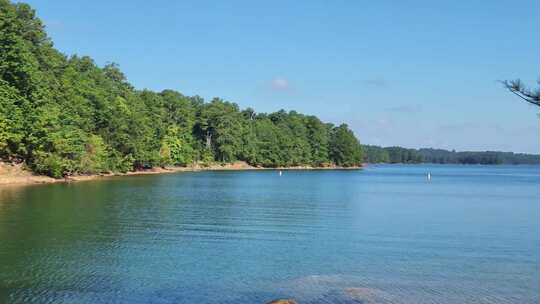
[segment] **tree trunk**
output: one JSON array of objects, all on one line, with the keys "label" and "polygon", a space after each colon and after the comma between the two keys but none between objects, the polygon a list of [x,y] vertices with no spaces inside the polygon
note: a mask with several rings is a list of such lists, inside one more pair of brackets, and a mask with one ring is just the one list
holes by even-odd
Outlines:
[{"label": "tree trunk", "polygon": [[206,148],[210,150],[211,148],[211,139],[212,135],[211,137],[210,131],[207,131],[206,136]]}]

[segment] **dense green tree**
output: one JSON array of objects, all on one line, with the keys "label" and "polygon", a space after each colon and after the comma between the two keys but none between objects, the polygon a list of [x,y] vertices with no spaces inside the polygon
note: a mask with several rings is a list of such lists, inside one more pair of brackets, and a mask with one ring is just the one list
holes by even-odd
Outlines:
[{"label": "dense green tree", "polygon": [[346,124],[342,124],[332,130],[330,145],[330,156],[333,162],[338,165],[347,166],[356,166],[361,165],[363,159],[361,146],[359,142],[356,138],[353,133]]},{"label": "dense green tree", "polygon": [[390,161],[390,157],[387,149],[381,147],[370,145],[365,145],[363,146],[364,156],[364,161],[368,163],[389,163]]},{"label": "dense green tree", "polygon": [[310,146],[311,162],[316,166],[325,164],[330,163],[328,147],[329,145],[329,131],[325,124],[318,119],[317,117],[313,116],[308,116],[305,118],[307,131],[308,133],[307,138]]},{"label": "dense green tree", "polygon": [[8,85],[6,81],[0,79],[0,157],[7,158],[12,157],[16,158],[24,154],[21,144],[25,136],[23,114],[20,105],[26,103],[23,97],[19,95],[16,89]]},{"label": "dense green tree", "polygon": [[25,4],[13,4],[7,0],[0,0],[0,158],[12,161],[23,161],[34,171],[56,177],[70,175],[133,170],[158,166],[184,166],[197,162],[210,163],[215,161],[226,162],[241,160],[256,166],[274,167],[300,165],[325,165],[332,163],[349,166],[361,164],[361,148],[353,134],[346,126],[335,127],[323,123],[317,117],[281,110],[271,114],[257,113],[251,108],[240,110],[238,105],[216,98],[208,102],[197,96],[190,97],[171,90],[165,90],[159,93],[148,90],[136,90],[115,63],[100,67],[89,57],[72,56],[68,58],[55,49],[31,7]]},{"label": "dense green tree", "polygon": [[280,132],[278,127],[267,117],[261,114],[255,122],[254,128],[257,140],[256,143],[256,148],[257,152],[254,163],[259,164],[265,167],[275,167],[282,166],[286,163],[283,159],[285,152],[280,144]]},{"label": "dense green tree", "polygon": [[365,161],[369,163],[421,163],[450,164],[540,164],[540,155],[535,155],[519,153],[486,151],[484,152],[462,152],[450,151],[442,149],[409,149],[401,147],[392,147],[362,146],[365,153]]},{"label": "dense green tree", "polygon": [[193,148],[187,140],[182,134],[180,127],[175,125],[170,125],[162,141],[160,152],[160,165],[164,166],[168,165],[185,166],[193,162]]},{"label": "dense green tree", "polygon": [[39,31],[42,27],[39,21],[33,17],[33,13],[27,5],[23,4],[12,4],[6,0],[0,0],[0,78],[6,81],[12,86],[22,95],[29,98],[38,85],[39,81],[39,62],[33,51],[41,46],[43,38]]},{"label": "dense green tree", "polygon": [[399,147],[389,147],[384,149],[387,150],[389,157],[389,162],[392,163],[418,163],[422,162],[422,157],[418,154],[416,150]]},{"label": "dense green tree", "polygon": [[217,159],[224,162],[237,160],[237,154],[241,149],[242,142],[241,138],[242,134],[242,121],[243,117],[237,105],[232,103],[226,102],[218,98],[214,98],[210,103],[201,105],[196,126],[199,134],[199,138],[204,141],[205,148],[212,151]]}]

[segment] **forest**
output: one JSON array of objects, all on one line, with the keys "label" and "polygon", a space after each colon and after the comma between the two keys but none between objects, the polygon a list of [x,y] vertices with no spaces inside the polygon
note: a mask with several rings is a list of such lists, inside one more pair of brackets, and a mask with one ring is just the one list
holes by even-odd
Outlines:
[{"label": "forest", "polygon": [[29,5],[0,0],[0,158],[6,161],[23,163],[34,172],[54,177],[105,172],[123,172],[159,166],[186,166],[197,163],[244,161],[254,166],[275,167],[304,165],[321,166],[360,166],[363,160],[361,145],[346,123],[338,126],[323,122],[317,117],[284,110],[273,113],[257,113],[252,108],[240,109],[237,104],[217,98],[207,101],[197,96],[186,96],[174,90],[156,91],[135,89],[115,63],[99,67],[89,56],[66,56],[56,49],[46,33],[42,22]]},{"label": "forest", "polygon": [[[55,49],[41,21],[29,5],[0,0],[0,160],[23,164],[34,172],[59,178],[71,175],[132,171],[155,167],[203,165],[244,161],[253,166],[264,167],[312,166],[316,167],[339,166],[346,167],[359,166],[364,163],[519,164],[540,164],[540,156],[507,152],[460,152],[437,149],[412,149],[397,147],[362,146],[347,124],[335,125],[323,122],[315,116],[282,110],[272,113],[259,113],[251,108],[242,109],[236,104],[217,97],[207,101],[198,96],[186,96],[174,90],[155,91],[134,88],[116,64],[97,65],[92,58],[85,56],[68,56]],[[536,105],[539,96],[527,89],[518,81],[504,83],[512,92]]]},{"label": "forest", "polygon": [[365,156],[365,162],[370,163],[426,163],[449,164],[511,164],[515,165],[520,164],[540,164],[540,155],[506,152],[489,151],[481,152],[470,152],[466,151],[462,152],[450,151],[442,149],[423,148],[421,149],[411,149],[400,147],[382,147],[370,145],[364,145],[363,148]]}]

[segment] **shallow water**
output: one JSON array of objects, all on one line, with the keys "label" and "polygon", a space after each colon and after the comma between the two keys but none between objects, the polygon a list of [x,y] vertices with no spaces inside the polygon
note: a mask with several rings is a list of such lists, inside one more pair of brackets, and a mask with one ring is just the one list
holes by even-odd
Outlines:
[{"label": "shallow water", "polygon": [[[277,297],[291,297],[305,303],[540,303],[540,166],[417,166],[385,165],[372,166],[360,171],[286,171],[280,178],[276,171],[182,173],[166,175],[124,177],[86,182],[0,189],[0,303],[263,303]],[[433,177],[430,183],[425,176],[429,171]]]}]

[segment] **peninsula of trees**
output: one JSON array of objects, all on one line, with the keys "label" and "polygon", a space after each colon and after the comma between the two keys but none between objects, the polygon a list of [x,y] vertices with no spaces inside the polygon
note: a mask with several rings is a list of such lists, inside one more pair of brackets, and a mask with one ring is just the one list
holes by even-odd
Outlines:
[{"label": "peninsula of trees", "polygon": [[55,177],[77,174],[91,174],[103,172],[122,172],[158,166],[186,166],[196,162],[202,163],[244,161],[255,166],[270,167],[303,165],[322,166],[359,166],[363,160],[360,143],[346,124],[336,126],[323,122],[316,117],[282,110],[274,113],[257,113],[251,108],[242,110],[234,103],[215,98],[208,102],[197,96],[191,97],[172,90],[158,92],[134,89],[115,63],[100,67],[90,58],[75,56],[67,57],[54,48],[44,29],[43,24],[29,5],[0,0],[0,159],[23,162],[33,171]]}]

